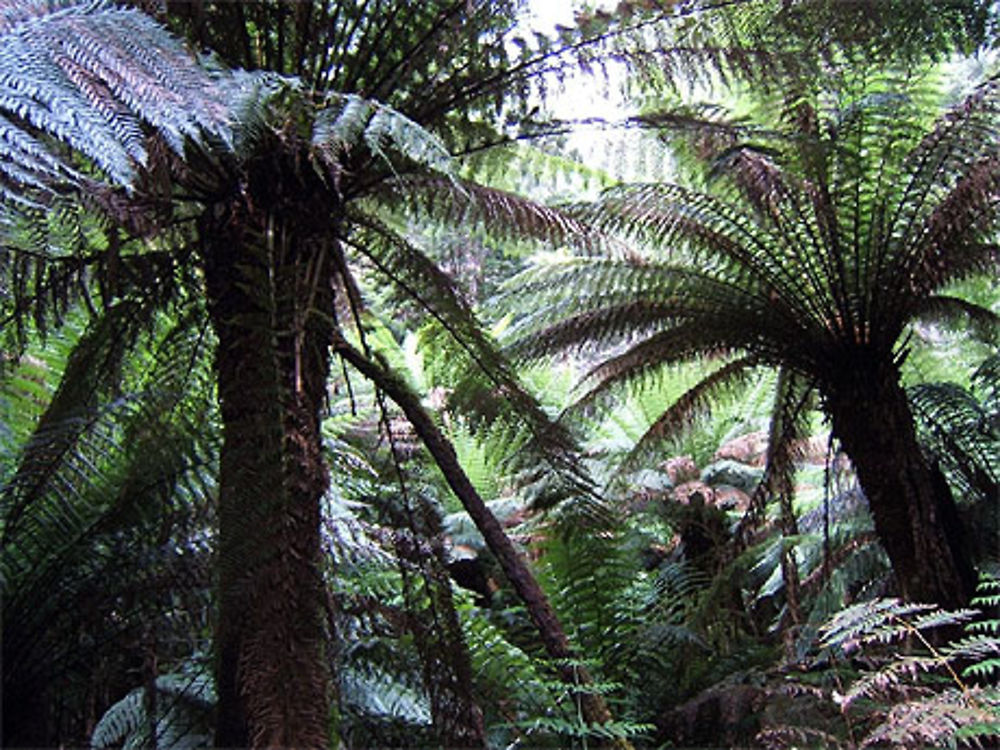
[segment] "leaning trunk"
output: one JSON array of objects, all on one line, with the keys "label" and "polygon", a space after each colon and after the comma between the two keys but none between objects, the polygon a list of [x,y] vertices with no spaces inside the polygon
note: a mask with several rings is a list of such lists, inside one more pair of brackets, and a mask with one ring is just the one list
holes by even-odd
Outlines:
[{"label": "leaning trunk", "polygon": [[327,473],[321,454],[320,417],[328,374],[329,321],[316,311],[331,309],[332,288],[322,238],[330,228],[314,225],[319,217],[329,216],[329,206],[308,205],[299,211],[279,202],[283,192],[308,190],[267,165],[251,165],[248,184],[230,201],[218,205],[202,220],[203,255],[211,317],[218,339],[216,363],[223,430],[219,488],[217,670],[218,708],[216,747],[328,747],[329,680],[324,652],[323,585],[320,569],[320,501],[326,489]]},{"label": "leaning trunk", "polygon": [[[514,589],[536,627],[546,652],[556,665],[562,679],[574,692],[582,716],[588,725],[599,727],[611,721],[612,716],[602,695],[592,688],[593,680],[586,668],[579,665],[579,656],[573,649],[557,615],[527,564],[471,482],[459,463],[453,447],[421,404],[419,399],[401,379],[378,365],[343,339],[339,339],[333,349],[389,396],[402,410],[441,471],[446,481],[467,512]],[[608,745],[624,750],[631,748],[627,740],[619,738],[609,741]]]},{"label": "leaning trunk", "polygon": [[975,588],[975,574],[963,541],[963,533],[954,499],[940,469],[929,464],[917,441],[913,417],[895,365],[884,363],[875,365],[855,362],[852,368],[827,389],[826,399],[835,434],[852,460],[861,486],[868,500],[877,535],[890,559],[901,595],[908,600],[937,604],[951,608],[967,606]]}]

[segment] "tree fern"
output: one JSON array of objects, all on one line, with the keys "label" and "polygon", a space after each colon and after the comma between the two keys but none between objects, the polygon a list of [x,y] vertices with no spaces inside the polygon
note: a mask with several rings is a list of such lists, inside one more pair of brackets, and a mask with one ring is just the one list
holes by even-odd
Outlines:
[{"label": "tree fern", "polygon": [[[920,530],[888,534],[900,493],[927,495],[927,505],[945,503],[950,518],[955,515],[953,499],[928,500],[934,486],[942,490],[912,437],[913,418],[900,387],[899,368],[905,358],[905,326],[923,313],[925,299],[951,281],[991,268],[995,263],[987,224],[993,220],[989,148],[996,136],[989,114],[995,105],[995,83],[988,80],[964,104],[940,116],[928,130],[926,101],[910,78],[881,77],[878,70],[864,67],[855,80],[829,82],[829,89],[803,94],[798,119],[780,114],[746,138],[733,131],[704,156],[718,170],[718,179],[704,191],[662,182],[611,188],[593,205],[576,208],[576,215],[631,246],[632,255],[605,252],[602,258],[582,253],[527,271],[511,288],[540,293],[540,306],[514,320],[515,353],[530,357],[568,351],[604,356],[590,374],[600,389],[624,384],[670,364],[710,355],[720,360],[718,373],[741,376],[740,363],[778,366],[799,378],[808,404],[811,390],[823,398],[819,401],[850,454],[870,503],[879,534],[895,566],[908,568],[911,582],[899,579],[902,590],[937,586],[937,593],[923,595],[948,600],[960,589],[970,596],[974,578],[956,523],[948,522],[947,532],[927,523]],[[876,380],[855,383],[858,363],[867,362],[882,373],[880,388],[892,390],[893,419],[909,426],[888,431],[908,445],[896,458],[916,464],[899,476],[927,475],[907,490],[883,488],[889,479],[882,463],[873,459],[885,437],[871,432],[857,404],[889,404],[888,394],[874,400],[859,395]],[[943,555],[954,562],[946,566],[909,566],[918,555],[936,559]],[[836,110],[819,110],[825,96],[840,96]],[[932,584],[928,578],[946,574],[956,578],[951,586]],[[920,278],[920,291],[901,282],[915,273]],[[962,205],[962,219],[950,224],[944,220]],[[982,308],[977,315],[996,323],[995,314]],[[940,553],[915,552],[922,545],[934,546]],[[700,391],[693,389],[688,400],[698,404]],[[713,376],[706,377],[704,392],[711,390]]]}]

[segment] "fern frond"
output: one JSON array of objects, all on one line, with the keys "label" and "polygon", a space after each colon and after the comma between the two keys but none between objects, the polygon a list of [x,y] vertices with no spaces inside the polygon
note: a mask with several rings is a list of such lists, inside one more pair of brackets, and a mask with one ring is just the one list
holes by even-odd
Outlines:
[{"label": "fern frond", "polygon": [[40,421],[34,437],[22,457],[18,471],[3,489],[0,505],[4,519],[3,537],[5,541],[15,537],[22,514],[47,490],[56,464],[63,460],[79,462],[86,461],[72,452],[76,442],[91,429],[100,418],[98,403],[100,396],[111,391],[117,383],[123,356],[142,330],[151,323],[152,311],[132,305],[122,304],[111,310],[77,346],[69,361],[62,385]]},{"label": "fern frond", "polygon": [[744,290],[754,290],[768,298],[772,307],[796,311],[805,318],[826,319],[823,304],[827,294],[825,286],[809,285],[811,275],[802,273],[799,254],[794,243],[763,226],[748,212],[715,196],[668,184],[654,184],[616,188],[608,191],[597,204],[582,213],[598,228],[656,248],[673,260],[701,270],[704,274],[725,278]]},{"label": "fern frond", "polygon": [[992,414],[1000,414],[1000,354],[986,358],[978,367],[972,377],[973,382],[977,389],[982,390],[986,407]]},{"label": "fern frond", "polygon": [[[710,412],[717,396],[739,385],[745,384],[756,364],[753,357],[741,357],[728,362],[713,371],[684,393],[660,415],[653,422],[635,444],[622,463],[623,471],[632,466],[660,441],[676,436],[679,432],[691,426],[698,418]],[[585,403],[596,395],[596,387],[578,401],[577,405]]]},{"label": "fern frond", "polygon": [[151,717],[149,710],[149,698],[146,687],[135,689],[110,707],[95,725],[89,746],[94,749],[121,747],[130,750],[152,745],[170,750],[193,750],[210,743],[209,724],[210,712],[217,700],[213,680],[205,674],[190,674],[171,673],[156,677],[155,682],[157,714]]},{"label": "fern frond", "polygon": [[1000,315],[984,307],[960,298],[946,295],[930,295],[916,302],[916,307],[913,311],[911,318],[931,323],[964,324],[963,328],[982,341],[989,343],[997,341],[1000,336]]},{"label": "fern frond", "polygon": [[994,689],[971,688],[967,691],[952,689],[944,690],[931,698],[895,704],[889,711],[883,722],[864,738],[861,747],[878,746],[888,743],[897,746],[940,746],[945,743],[952,743],[960,739],[978,747],[980,738],[995,737],[1000,734],[1000,697]]},{"label": "fern frond", "polygon": [[138,165],[144,165],[148,156],[143,127],[147,123],[178,153],[183,153],[184,141],[206,132],[223,136],[228,129],[227,115],[214,80],[201,69],[180,43],[144,14],[101,2],[52,5],[30,0],[12,5],[4,19],[0,60],[0,109],[14,118],[2,122],[4,161],[18,161],[30,176],[69,178],[74,174],[52,147],[42,147],[33,134],[43,133],[63,142],[98,165],[115,184],[131,185]]},{"label": "fern frond", "polygon": [[954,384],[919,384],[910,388],[907,393],[917,417],[922,441],[926,448],[941,464],[953,481],[970,496],[977,496],[988,502],[995,496],[1000,482],[1000,436],[992,433],[989,413],[972,393]]},{"label": "fern frond", "polygon": [[763,492],[770,492],[781,498],[783,516],[781,521],[783,533],[793,535],[797,533],[791,508],[792,496],[794,489],[794,474],[796,461],[801,457],[798,452],[808,436],[808,407],[812,389],[808,383],[794,373],[781,367],[776,387],[775,398],[769,425],[768,445],[765,457],[765,474],[755,493],[753,500],[759,509],[763,506]]},{"label": "fern frond", "polygon": [[540,242],[550,247],[568,245],[587,253],[605,251],[613,257],[628,257],[633,252],[614,238],[600,233],[561,207],[548,205],[514,193],[451,175],[447,179],[434,175],[409,175],[388,182],[377,191],[379,196],[388,206],[403,205],[415,216],[448,225],[484,229],[491,238],[506,240],[514,244]]},{"label": "fern frond", "polygon": [[[31,466],[22,456],[18,471],[34,490],[29,502],[17,496],[21,519],[6,527],[0,570],[5,582],[4,635],[4,699],[16,702],[23,691],[44,693],[63,689],[98,661],[132,659],[137,630],[155,625],[164,634],[191,627],[191,622],[207,613],[208,571],[208,542],[203,530],[210,521],[209,500],[216,490],[211,463],[215,434],[205,422],[207,389],[203,338],[158,333],[142,350],[146,370],[139,376],[131,365],[96,389],[96,401],[78,417],[82,427],[67,419],[69,432],[52,453],[45,453],[42,440],[21,450],[32,456]],[[176,593],[170,607],[164,608],[159,593],[169,589]],[[84,390],[94,386],[93,373],[78,373]],[[4,487],[7,501],[11,492],[9,483]],[[114,654],[104,651],[112,643]]]},{"label": "fern frond", "polygon": [[929,605],[910,603],[905,603],[898,599],[889,598],[855,604],[841,611],[828,623],[822,629],[821,645],[825,648],[834,647],[849,651],[854,650],[874,632],[878,632],[881,639],[908,634],[905,626],[895,626],[900,618],[931,611],[933,607]]},{"label": "fern frond", "polygon": [[967,661],[971,663],[963,670],[963,674],[979,677],[990,677],[1000,666],[1000,640],[995,633],[976,633],[978,622],[973,622],[966,626],[966,630],[973,634],[950,642],[940,650],[945,657],[958,663]]},{"label": "fern frond", "polygon": [[376,267],[379,273],[398,288],[452,336],[472,364],[491,384],[478,403],[469,405],[482,413],[503,413],[508,407],[527,425],[532,435],[532,448],[554,467],[571,478],[577,475],[572,457],[574,452],[573,440],[564,427],[553,422],[521,384],[508,363],[479,325],[473,312],[457,292],[452,281],[419,249],[374,217],[353,215],[359,231],[350,241],[351,246]]},{"label": "fern frond", "polygon": [[998,88],[996,81],[990,80],[938,120],[934,127],[906,157],[903,170],[911,175],[904,190],[896,195],[886,229],[895,231],[893,252],[898,253],[900,267],[919,275],[917,294],[933,291],[954,273],[966,273],[976,267],[983,254],[970,247],[968,237],[982,233],[990,223],[991,186],[997,179],[997,164],[993,158],[983,158],[1000,136],[995,124]]},{"label": "fern frond", "polygon": [[425,128],[397,110],[376,101],[364,99],[356,95],[330,92],[327,96],[323,108],[315,115],[312,137],[312,147],[332,165],[338,165],[342,155],[363,142],[374,155],[389,161],[388,150],[407,158],[416,164],[447,175],[453,171],[451,155],[443,142]]}]

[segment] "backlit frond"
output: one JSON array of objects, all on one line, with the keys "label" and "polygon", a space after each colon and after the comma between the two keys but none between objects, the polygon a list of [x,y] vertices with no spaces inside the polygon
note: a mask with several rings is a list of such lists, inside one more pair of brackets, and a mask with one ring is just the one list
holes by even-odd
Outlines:
[{"label": "backlit frond", "polygon": [[931,295],[914,301],[914,308],[912,318],[927,323],[964,324],[970,332],[985,342],[995,342],[1000,335],[1000,315],[985,307],[951,295]]},{"label": "backlit frond", "polygon": [[389,207],[400,202],[417,216],[426,217],[435,222],[445,222],[452,226],[484,227],[491,237],[508,239],[516,242],[537,241],[554,245],[569,244],[582,249],[601,248],[614,243],[613,238],[602,236],[578,219],[556,207],[550,207],[509,192],[477,184],[454,177],[448,178],[432,175],[403,176],[378,188],[378,195]]},{"label": "backlit frond", "polygon": [[437,137],[405,115],[383,104],[351,94],[330,93],[327,97],[324,108],[319,110],[313,125],[312,146],[333,163],[345,152],[363,142],[373,154],[388,160],[387,151],[404,156],[415,163],[446,174],[452,170],[451,157],[446,147]]},{"label": "backlit frond", "polygon": [[490,384],[489,390],[474,406],[476,412],[488,413],[498,407],[503,411],[511,407],[531,430],[536,448],[557,466],[568,466],[567,457],[573,450],[572,441],[565,429],[553,423],[521,384],[494,344],[478,325],[474,314],[457,292],[451,280],[423,253],[386,225],[373,218],[355,214],[353,218],[359,230],[350,240],[351,246],[374,266],[380,275],[387,279],[453,337],[472,365],[484,375]]},{"label": "backlit frond", "polygon": [[[710,412],[718,395],[726,392],[736,386],[745,384],[755,364],[754,358],[742,357],[728,362],[701,379],[698,383],[683,394],[665,411],[659,415],[637,442],[623,463],[623,468],[634,466],[636,461],[647,454],[659,441],[676,436],[692,425],[698,418]],[[592,397],[593,391],[587,397]]]}]

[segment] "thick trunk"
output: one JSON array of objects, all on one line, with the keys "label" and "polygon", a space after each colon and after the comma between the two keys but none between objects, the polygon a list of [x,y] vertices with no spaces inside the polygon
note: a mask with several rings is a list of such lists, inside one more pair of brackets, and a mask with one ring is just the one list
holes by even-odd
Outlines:
[{"label": "thick trunk", "polygon": [[[452,446],[405,383],[375,364],[343,340],[334,345],[336,351],[391,398],[401,409],[434,459],[452,490],[462,503],[524,605],[536,627],[547,653],[558,665],[563,681],[572,686],[582,688],[576,692],[584,719],[588,724],[599,725],[611,721],[611,715],[602,695],[585,690],[592,679],[585,668],[570,664],[579,661],[579,655],[575,654],[556,614],[544,592],[531,572],[523,556],[519,553],[462,468]],[[622,739],[612,743],[617,747],[628,748],[629,744]]]},{"label": "thick trunk", "polygon": [[974,590],[975,574],[967,552],[955,502],[941,472],[927,462],[917,441],[912,414],[895,365],[886,363],[855,362],[853,367],[827,387],[825,396],[834,431],[853,463],[861,486],[868,500],[877,535],[890,559],[901,595],[908,600],[939,604],[946,607],[967,606]]},{"label": "thick trunk", "polygon": [[317,311],[331,309],[332,289],[319,233],[307,232],[309,222],[256,194],[251,202],[238,197],[203,220],[201,227],[210,312],[218,339],[216,363],[223,432],[219,489],[217,683],[219,697],[216,746],[328,748],[329,681],[324,650],[323,585],[320,569],[320,502],[327,485],[327,472],[321,455],[320,418],[328,374],[329,324]]}]

